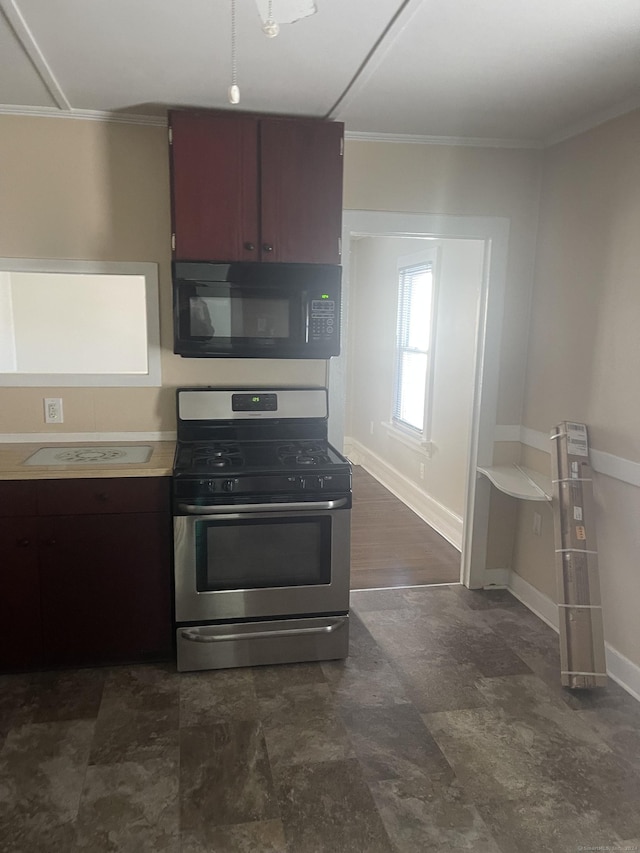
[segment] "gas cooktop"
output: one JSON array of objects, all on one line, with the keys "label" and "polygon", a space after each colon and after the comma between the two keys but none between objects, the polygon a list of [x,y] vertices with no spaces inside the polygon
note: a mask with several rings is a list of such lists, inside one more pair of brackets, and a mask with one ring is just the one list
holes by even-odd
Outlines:
[{"label": "gas cooktop", "polygon": [[260,442],[256,441],[208,441],[179,444],[176,455],[174,473],[178,476],[186,474],[248,473],[269,471],[280,472],[288,469],[297,470],[326,470],[338,466],[348,465],[347,461],[325,441],[316,439],[300,439],[283,442],[275,441]]},{"label": "gas cooktop", "polygon": [[174,465],[174,492],[177,497],[196,499],[213,495],[263,495],[275,499],[283,495],[324,492],[351,494],[351,469],[349,461],[330,445],[327,438],[327,391],[323,388],[251,389],[189,388],[178,390],[178,441]]}]

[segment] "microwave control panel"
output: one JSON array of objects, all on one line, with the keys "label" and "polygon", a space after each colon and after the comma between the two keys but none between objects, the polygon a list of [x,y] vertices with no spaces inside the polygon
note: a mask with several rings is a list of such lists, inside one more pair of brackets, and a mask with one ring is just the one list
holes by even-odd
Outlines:
[{"label": "microwave control panel", "polygon": [[331,340],[336,333],[337,329],[337,319],[336,308],[337,304],[335,300],[322,297],[324,298],[311,300],[310,305],[309,330],[309,341]]}]

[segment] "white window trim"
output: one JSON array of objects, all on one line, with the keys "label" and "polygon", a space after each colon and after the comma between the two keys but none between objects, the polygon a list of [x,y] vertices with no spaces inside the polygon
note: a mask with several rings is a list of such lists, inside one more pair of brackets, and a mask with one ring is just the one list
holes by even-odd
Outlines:
[{"label": "white window trim", "polygon": [[[432,287],[430,343],[428,356],[423,427],[422,431],[413,430],[405,426],[393,416],[393,402],[389,423],[383,424],[390,435],[410,447],[422,449],[430,458],[433,449],[432,436],[434,374],[437,328],[437,313],[439,286],[441,246],[440,242],[430,241],[429,248],[397,258],[397,268],[398,276],[403,268],[428,263],[432,265]],[[397,339],[394,348],[396,355],[393,376],[392,400],[395,399],[395,384],[397,376]],[[397,313],[400,307],[398,301]]]},{"label": "white window trim", "polygon": [[48,374],[0,372],[0,387],[158,387],[162,386],[158,270],[157,263],[46,259],[0,258],[0,271],[15,272],[42,272],[80,274],[135,275],[144,277],[145,287],[147,354],[147,373],[114,373],[88,374],[80,373]]},{"label": "white window trim", "polygon": [[432,458],[434,447],[433,441],[422,438],[416,433],[403,429],[401,425],[395,422],[382,422],[382,426],[386,431],[389,437],[410,448],[415,451],[418,451],[428,458]]}]

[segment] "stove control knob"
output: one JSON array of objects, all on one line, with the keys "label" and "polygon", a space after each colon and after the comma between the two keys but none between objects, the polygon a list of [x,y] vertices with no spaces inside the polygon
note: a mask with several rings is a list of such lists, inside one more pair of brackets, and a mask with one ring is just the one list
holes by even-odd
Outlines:
[{"label": "stove control knob", "polygon": [[231,479],[227,479],[222,482],[222,490],[226,492],[232,492],[234,489],[235,481]]},{"label": "stove control knob", "polygon": [[313,475],[312,476],[300,477],[300,488],[304,490],[317,490],[322,489],[324,485],[324,481],[322,477]]},{"label": "stove control knob", "polygon": [[215,481],[211,480],[206,482],[206,487],[208,492],[211,493],[215,492],[215,488],[216,486]]}]

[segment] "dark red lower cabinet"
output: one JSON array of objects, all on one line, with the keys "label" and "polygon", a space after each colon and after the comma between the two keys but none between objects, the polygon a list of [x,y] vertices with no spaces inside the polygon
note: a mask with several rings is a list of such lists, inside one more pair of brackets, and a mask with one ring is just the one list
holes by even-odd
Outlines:
[{"label": "dark red lower cabinet", "polygon": [[150,660],[169,655],[171,647],[170,577],[168,556],[170,546],[169,527],[165,515],[151,513],[54,518],[53,523],[54,535],[52,541],[42,547],[43,558],[40,578],[43,606],[42,619],[45,663],[49,665],[71,665]]},{"label": "dark red lower cabinet", "polygon": [[[74,514],[48,514],[39,516],[0,518],[0,670],[7,671],[45,667],[79,666],[167,659],[172,655],[171,588],[171,525],[168,482],[130,480],[143,508],[145,490],[153,500],[146,503],[154,512],[118,512],[118,502],[124,501],[122,481],[60,481],[60,498],[73,498],[74,482],[84,495],[94,484],[106,512],[82,514],[82,506],[73,509]],[[51,501],[52,483],[48,481],[43,491],[46,513],[65,512],[65,500],[56,505]],[[0,482],[0,498],[6,485]]]},{"label": "dark red lower cabinet", "polygon": [[0,518],[0,671],[35,668],[42,664],[42,644],[37,527],[38,519],[19,517],[15,518]]}]

